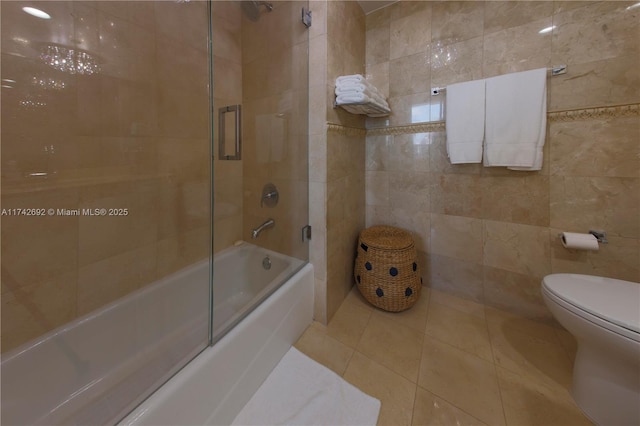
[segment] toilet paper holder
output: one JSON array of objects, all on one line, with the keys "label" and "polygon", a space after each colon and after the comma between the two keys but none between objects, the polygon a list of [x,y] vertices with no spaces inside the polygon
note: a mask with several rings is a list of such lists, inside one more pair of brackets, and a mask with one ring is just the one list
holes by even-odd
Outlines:
[{"label": "toilet paper holder", "polygon": [[[589,230],[589,232],[588,233],[592,235],[597,239],[598,243],[606,244],[609,242],[606,238],[606,232],[602,230]],[[557,237],[562,238],[562,233],[559,233]]]}]

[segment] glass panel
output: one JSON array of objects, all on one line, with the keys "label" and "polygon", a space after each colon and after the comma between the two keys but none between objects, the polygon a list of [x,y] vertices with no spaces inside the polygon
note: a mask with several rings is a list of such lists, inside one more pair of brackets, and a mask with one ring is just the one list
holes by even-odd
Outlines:
[{"label": "glass panel", "polygon": [[29,2],[1,2],[2,152],[2,303],[2,424],[106,424],[115,422],[209,343],[209,263],[211,247],[211,195],[209,73],[209,14],[207,2],[61,1]]},{"label": "glass panel", "polygon": [[[213,3],[214,111],[226,106],[242,104],[242,160],[227,160],[216,157],[214,161],[215,180],[214,189],[214,341],[305,263],[308,259],[309,242],[302,239],[302,229],[308,222],[308,30],[301,22],[302,7],[308,8],[308,1],[249,2],[217,1]],[[263,193],[266,184],[273,184],[277,190],[277,198],[270,189]],[[216,131],[214,135],[215,153],[220,137]],[[224,134],[228,154],[231,141]],[[232,129],[229,123],[225,123],[225,129]]]}]

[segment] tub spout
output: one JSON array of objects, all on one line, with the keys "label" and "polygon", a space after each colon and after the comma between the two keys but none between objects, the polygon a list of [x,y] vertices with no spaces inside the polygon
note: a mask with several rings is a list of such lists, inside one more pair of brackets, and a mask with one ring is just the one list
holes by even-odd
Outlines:
[{"label": "tub spout", "polygon": [[273,219],[269,219],[256,228],[252,230],[252,239],[256,239],[262,231],[266,229],[274,226],[275,222]]}]

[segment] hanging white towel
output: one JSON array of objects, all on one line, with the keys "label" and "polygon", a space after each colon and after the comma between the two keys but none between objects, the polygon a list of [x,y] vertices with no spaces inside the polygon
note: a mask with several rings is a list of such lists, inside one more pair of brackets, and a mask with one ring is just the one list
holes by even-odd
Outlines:
[{"label": "hanging white towel", "polygon": [[484,134],[485,112],[485,80],[480,80],[448,85],[446,92],[446,146],[451,164],[474,163],[481,163]]},{"label": "hanging white towel", "polygon": [[506,166],[515,170],[540,170],[542,166],[542,150],[544,145],[546,133],[546,80],[547,72],[546,68],[503,75],[486,79],[486,119],[484,159],[484,166]]}]

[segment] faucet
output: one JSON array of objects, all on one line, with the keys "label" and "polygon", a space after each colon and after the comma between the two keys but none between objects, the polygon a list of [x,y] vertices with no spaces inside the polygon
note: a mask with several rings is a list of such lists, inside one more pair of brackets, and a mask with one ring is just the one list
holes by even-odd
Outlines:
[{"label": "faucet", "polygon": [[274,226],[275,225],[275,221],[273,219],[269,219],[256,228],[252,230],[252,239],[256,239],[263,230]]}]

